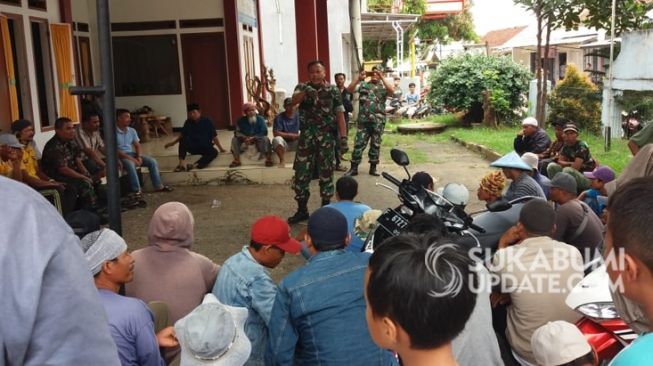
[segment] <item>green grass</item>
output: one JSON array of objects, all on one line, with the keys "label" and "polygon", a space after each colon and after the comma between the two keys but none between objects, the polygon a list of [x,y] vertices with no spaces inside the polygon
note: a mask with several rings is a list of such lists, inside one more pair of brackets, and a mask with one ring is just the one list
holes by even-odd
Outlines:
[{"label": "green grass", "polygon": [[[397,121],[388,120],[382,140],[381,161],[390,161],[390,148],[397,147],[405,151],[411,157],[411,163],[423,163],[430,162],[428,152],[423,147],[423,143],[437,143],[447,141],[453,136],[465,141],[483,145],[501,154],[512,151],[514,138],[519,129],[515,127],[505,127],[494,129],[482,127],[474,128],[462,128],[459,123],[459,117],[453,114],[443,114],[445,115],[430,116],[424,120],[412,120],[404,119]],[[592,156],[602,165],[609,165],[616,173],[620,173],[632,157],[625,140],[613,139],[611,150],[606,153],[603,146],[603,137],[589,134],[581,134],[580,138],[588,143]],[[449,127],[441,134],[400,134],[396,132],[397,126],[402,124],[420,122],[424,121],[442,123]],[[355,140],[356,128],[350,128],[349,139],[351,152]],[[546,130],[550,136],[554,136],[553,129]]]}]

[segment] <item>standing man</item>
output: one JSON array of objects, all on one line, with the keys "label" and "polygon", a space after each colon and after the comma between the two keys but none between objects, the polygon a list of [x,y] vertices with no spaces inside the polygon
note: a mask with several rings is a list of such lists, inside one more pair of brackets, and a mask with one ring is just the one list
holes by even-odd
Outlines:
[{"label": "standing man", "polygon": [[317,165],[319,174],[320,193],[323,206],[329,204],[334,193],[333,174],[334,150],[335,141],[334,132],[337,128],[340,133],[340,142],[341,152],[346,152],[348,148],[344,115],[344,108],[338,88],[325,81],[325,66],[319,59],[308,63],[309,82],[298,84],[295,88],[292,99],[292,103],[299,106],[299,114],[301,134],[299,139],[298,148],[293,167],[295,171],[292,185],[298,206],[297,212],[292,216],[288,218],[288,223],[292,224],[306,220],[309,216],[307,205],[310,194],[309,185],[315,165]]},{"label": "standing man", "polygon": [[[351,93],[347,89],[345,85],[345,73],[336,73],[334,77],[336,84],[341,94],[343,105],[345,109],[344,115],[347,135],[349,130],[349,115],[353,110],[352,100],[353,98]],[[338,144],[336,144],[336,150],[335,148],[336,158],[336,171],[345,171],[346,169],[341,167],[341,162],[345,160],[342,154],[339,150]]]},{"label": "standing man", "polygon": [[144,166],[148,168],[151,181],[155,192],[169,192],[173,189],[165,185],[161,182],[157,161],[153,158],[149,156],[141,154],[141,145],[136,131],[129,126],[131,122],[131,115],[129,111],[125,109],[118,109],[116,112],[117,122],[116,135],[118,157],[120,158],[123,165],[129,176],[133,196],[140,201],[142,198],[142,192],[138,174],[137,167]]},{"label": "standing man", "polygon": [[361,161],[363,151],[366,147],[369,139],[370,143],[370,148],[368,152],[370,167],[369,174],[375,176],[379,175],[376,170],[379,159],[382,135],[386,121],[385,104],[388,95],[392,95],[394,91],[394,87],[384,79],[379,69],[376,65],[372,70],[371,81],[365,82],[366,72],[361,71],[348,87],[349,92],[353,93],[356,90],[359,94],[359,103],[358,128],[355,140],[355,144],[351,160],[351,169],[345,174],[349,176],[354,176],[358,175],[358,166]]},{"label": "standing man", "polygon": [[[199,104],[192,103],[187,106],[188,118],[185,122],[180,135],[174,140],[166,144],[164,148],[168,148],[179,142],[179,148],[178,153],[179,159],[179,163],[175,170],[177,172],[190,170],[194,168],[203,169],[212,161],[217,157],[218,153],[213,146],[215,144],[222,153],[226,151],[221,145],[219,140],[212,120],[208,117],[201,115],[201,110]],[[194,164],[185,165],[185,158],[188,153],[201,155],[201,158]]]},{"label": "standing man", "polygon": [[286,98],[284,101],[284,112],[280,113],[275,117],[273,125],[273,132],[272,149],[277,155],[280,161],[279,166],[283,168],[285,164],[284,157],[285,151],[296,151],[299,138],[299,118],[292,103],[292,98]]}]

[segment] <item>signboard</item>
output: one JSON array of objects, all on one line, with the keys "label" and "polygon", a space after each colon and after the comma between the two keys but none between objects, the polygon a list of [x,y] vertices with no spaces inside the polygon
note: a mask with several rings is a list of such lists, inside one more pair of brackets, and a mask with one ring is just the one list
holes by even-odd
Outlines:
[{"label": "signboard", "polygon": [[453,15],[461,13],[464,10],[465,0],[426,0],[426,7],[425,12],[423,18],[428,19],[437,19],[446,17],[448,15]]}]

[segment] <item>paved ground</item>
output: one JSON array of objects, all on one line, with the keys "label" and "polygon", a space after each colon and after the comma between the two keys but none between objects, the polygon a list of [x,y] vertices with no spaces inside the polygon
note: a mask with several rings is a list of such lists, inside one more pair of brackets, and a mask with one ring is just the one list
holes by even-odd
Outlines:
[{"label": "paved ground", "polygon": [[[152,214],[159,205],[168,201],[179,201],[188,205],[195,217],[195,235],[194,250],[207,256],[217,263],[222,263],[249,241],[249,228],[258,217],[269,214],[274,214],[285,218],[293,214],[296,207],[292,191],[288,185],[207,185],[203,186],[180,186],[170,193],[147,194],[148,208],[127,211],[123,215],[123,235],[133,250],[147,245],[147,228]],[[480,178],[490,169],[487,162],[475,154],[454,143],[427,144],[423,143],[412,147],[427,153],[430,162],[409,167],[409,172],[428,171],[436,180],[436,188],[451,182],[463,183],[470,189],[470,211],[481,207],[476,198],[476,189]],[[367,174],[367,164],[361,164],[361,173],[357,178],[359,185],[359,200],[374,208],[382,209],[398,205],[398,199],[392,192],[375,185],[375,181],[388,183],[381,177],[372,177]],[[288,256],[273,273],[276,280],[303,263],[303,258]],[[380,165],[382,171],[386,171],[400,178],[406,177],[405,171],[389,160]],[[317,181],[311,184],[311,199],[308,209],[317,209],[320,203]],[[306,225],[298,224],[293,227],[293,233],[299,233]],[[220,200],[220,208],[211,208],[213,200]],[[337,173],[338,178],[343,173]]]}]

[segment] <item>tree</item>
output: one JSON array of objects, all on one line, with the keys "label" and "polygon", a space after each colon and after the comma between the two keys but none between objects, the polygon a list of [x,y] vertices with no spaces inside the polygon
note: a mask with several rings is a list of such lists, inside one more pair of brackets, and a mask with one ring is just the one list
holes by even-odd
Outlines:
[{"label": "tree", "polygon": [[[407,48],[407,44],[417,33],[426,45],[431,41],[438,43],[447,44],[453,41],[463,40],[478,41],[478,37],[475,32],[471,11],[472,1],[467,1],[463,12],[455,15],[450,15],[442,19],[420,19],[405,39],[405,48]],[[363,51],[364,59],[369,60],[383,60],[384,62],[396,55],[396,44],[394,39],[387,41],[363,41]],[[409,14],[424,14],[426,7],[424,0],[405,0],[400,13]],[[392,0],[370,0],[367,8],[371,11],[389,11],[392,6]]]},{"label": "tree", "polygon": [[[616,9],[615,28],[617,34],[632,30],[650,28],[653,24],[652,20],[645,15],[653,9],[653,2],[640,0],[618,0]],[[582,22],[586,26],[599,29],[610,30],[611,26],[611,16],[612,0],[577,0],[584,9],[586,9],[587,15]]]},{"label": "tree", "polygon": [[597,86],[591,82],[588,75],[579,71],[573,64],[567,65],[564,79],[557,84],[548,102],[550,109],[549,120],[550,122],[561,119],[570,119],[580,127],[593,133],[597,133],[600,131],[601,119],[601,109],[599,93]]},{"label": "tree", "polygon": [[467,54],[457,57],[451,57],[444,60],[432,75],[430,81],[431,89],[428,96],[432,105],[440,105],[446,108],[466,112],[483,107],[484,95],[488,95],[489,105],[494,111],[498,120],[505,120],[516,117],[520,109],[525,106],[525,99],[531,74],[523,65],[516,63],[509,57],[489,57],[482,55],[472,55]]}]

